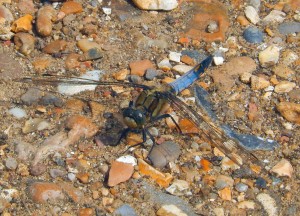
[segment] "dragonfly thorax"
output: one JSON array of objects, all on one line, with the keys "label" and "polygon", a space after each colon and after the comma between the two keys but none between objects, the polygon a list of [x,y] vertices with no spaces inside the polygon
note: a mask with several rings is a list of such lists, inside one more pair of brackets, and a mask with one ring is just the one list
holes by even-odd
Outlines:
[{"label": "dragonfly thorax", "polygon": [[134,108],[132,107],[128,107],[123,110],[123,117],[126,125],[130,128],[142,128],[146,121],[146,117],[143,110]]}]

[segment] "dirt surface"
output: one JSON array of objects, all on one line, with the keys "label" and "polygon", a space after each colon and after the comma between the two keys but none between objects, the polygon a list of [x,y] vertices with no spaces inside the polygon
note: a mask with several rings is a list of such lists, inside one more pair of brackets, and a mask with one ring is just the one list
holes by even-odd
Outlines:
[{"label": "dirt surface", "polygon": [[[262,31],[269,27],[275,35],[264,34],[264,45],[247,43],[242,35],[245,28],[237,21],[237,17],[244,14],[244,1],[183,2],[172,11],[147,11],[138,9],[131,1],[79,1],[83,11],[69,14],[60,20],[53,21],[51,35],[44,37],[40,36],[34,20],[29,34],[34,35],[35,45],[28,55],[21,52],[13,38],[0,41],[0,112],[2,117],[0,121],[0,211],[5,215],[117,215],[135,215],[119,209],[126,204],[137,215],[166,215],[160,212],[163,206],[172,204],[188,215],[296,215],[300,208],[298,192],[299,188],[299,161],[300,123],[299,92],[299,59],[287,65],[294,75],[288,78],[274,75],[277,66],[286,64],[288,51],[300,56],[299,43],[299,32],[289,35],[280,34],[276,24],[256,24]],[[101,80],[116,81],[113,75],[124,69],[132,70],[130,63],[141,60],[150,60],[159,75],[152,80],[146,80],[143,76],[127,77],[121,81],[129,83],[128,79],[144,85],[159,86],[169,77],[175,79],[179,73],[158,66],[163,59],[169,58],[169,52],[186,53],[194,61],[189,65],[194,65],[206,56],[216,53],[220,47],[229,49],[223,55],[225,62],[221,65],[212,64],[197,83],[209,92],[209,97],[220,124],[229,126],[239,133],[250,134],[274,140],[280,144],[275,151],[253,151],[259,162],[254,159],[244,162],[245,166],[238,169],[232,161],[221,161],[226,157],[216,148],[210,145],[213,140],[204,140],[201,135],[180,134],[169,121],[163,120],[153,123],[156,142],[173,141],[180,145],[180,156],[163,167],[154,168],[155,175],[145,175],[138,164],[134,168],[132,177],[114,186],[108,186],[108,178],[118,178],[110,175],[109,170],[118,157],[129,154],[150,164],[147,156],[151,147],[147,139],[146,148],[138,148],[133,152],[124,152],[129,145],[141,140],[141,136],[130,135],[117,146],[107,146],[94,140],[95,133],[109,134],[108,139],[116,140],[124,126],[121,117],[121,110],[141,92],[142,88],[113,87],[107,86],[73,96],[64,96],[58,93],[54,82],[51,86],[41,83],[24,83],[15,80],[24,77],[38,78],[45,74],[64,76],[79,76],[93,70],[100,70],[105,72]],[[251,76],[262,78],[269,82],[268,86],[276,86],[283,81],[295,82],[294,90],[266,95],[269,91],[264,88],[255,89],[249,81],[243,81],[241,76],[247,72]],[[71,54],[84,55],[84,48],[79,48],[78,41],[88,37],[96,43],[103,58],[81,61],[68,59]],[[198,31],[207,31],[195,16],[208,14],[217,20],[225,34],[198,37]],[[264,48],[275,43],[282,48],[279,61],[270,67],[264,67],[258,57]],[[57,38],[68,43],[63,50],[48,55],[43,48]],[[26,14],[18,1],[4,4],[11,12],[16,20]],[[22,1],[27,4],[35,21],[39,9],[47,3],[36,1]],[[178,180],[182,180],[188,184],[187,188],[172,193],[165,188]],[[260,15],[261,19],[271,12],[275,2],[261,2]],[[193,102],[193,87],[179,95],[195,109],[199,109]],[[291,119],[280,112],[277,107],[280,102],[292,102],[293,107],[282,108],[292,114]],[[19,119],[8,112],[12,107],[20,107],[27,115]],[[42,103],[40,98],[50,93],[56,102]],[[296,13],[293,7],[287,12],[286,21],[293,21]],[[47,126],[39,130],[35,123],[27,123],[31,119],[35,119]],[[158,183],[155,176],[162,174],[167,185]],[[187,133],[194,132],[194,126],[182,124]],[[29,94],[30,100],[25,100],[23,95],[30,89],[38,87]],[[275,171],[269,171],[283,159],[285,163]],[[10,188],[14,191],[11,200],[4,196]],[[223,10],[216,18],[213,8],[220,4],[218,11]],[[56,12],[60,11],[63,3],[54,3]],[[240,183],[248,188],[244,191],[236,188]],[[168,110],[177,118],[182,119],[181,114]],[[105,14],[102,8],[111,8],[111,14]],[[166,172],[172,176],[172,181],[168,182]],[[173,66],[184,63],[170,61]],[[203,9],[199,9],[201,4],[207,4]],[[47,66],[42,66],[45,59]],[[267,202],[273,209],[268,209]]]}]

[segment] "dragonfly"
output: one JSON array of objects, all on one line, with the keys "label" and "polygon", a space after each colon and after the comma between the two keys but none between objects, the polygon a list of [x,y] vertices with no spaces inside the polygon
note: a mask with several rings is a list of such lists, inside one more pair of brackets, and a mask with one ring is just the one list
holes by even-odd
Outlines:
[{"label": "dragonfly", "polygon": [[254,145],[257,150],[270,150],[275,148],[279,145],[274,141],[261,138],[253,135],[243,134],[238,134],[229,127],[219,123],[217,118],[211,108],[208,98],[208,92],[199,86],[195,88],[195,94],[197,99],[198,105],[197,109],[191,107],[178,97],[177,94],[192,85],[207,69],[211,65],[213,58],[212,54],[189,71],[174,81],[165,85],[162,88],[126,82],[107,82],[84,78],[70,78],[55,76],[50,76],[46,78],[22,78],[17,81],[22,82],[32,82],[38,84],[48,84],[52,85],[60,82],[65,85],[76,86],[80,85],[91,86],[121,86],[138,88],[143,89],[135,101],[130,101],[129,106],[122,110],[124,121],[127,127],[121,133],[121,135],[116,144],[120,143],[123,138],[126,137],[129,132],[142,133],[143,141],[139,143],[135,144],[135,146],[143,144],[149,136],[153,143],[151,150],[155,144],[155,140],[149,131],[147,125],[165,118],[170,118],[181,133],[180,127],[171,115],[165,112],[170,106],[183,117],[189,119],[200,131],[198,136],[205,141],[216,147],[239,166],[243,166],[243,162],[250,155],[250,160],[259,160],[249,151],[252,150]]}]

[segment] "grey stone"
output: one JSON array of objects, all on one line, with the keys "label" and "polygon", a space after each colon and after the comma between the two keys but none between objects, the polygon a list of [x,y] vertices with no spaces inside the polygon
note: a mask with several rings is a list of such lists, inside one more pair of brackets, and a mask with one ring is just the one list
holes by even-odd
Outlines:
[{"label": "grey stone", "polygon": [[121,206],[117,209],[116,210],[114,213],[114,215],[119,216],[137,216],[137,215],[134,210],[130,205],[126,204],[125,204]]},{"label": "grey stone", "polygon": [[8,157],[5,162],[5,164],[6,168],[10,170],[14,170],[16,169],[18,164],[16,159],[12,158],[13,157]]},{"label": "grey stone", "polygon": [[295,33],[300,32],[300,22],[287,22],[280,24],[278,27],[278,29],[280,33],[285,35]]}]

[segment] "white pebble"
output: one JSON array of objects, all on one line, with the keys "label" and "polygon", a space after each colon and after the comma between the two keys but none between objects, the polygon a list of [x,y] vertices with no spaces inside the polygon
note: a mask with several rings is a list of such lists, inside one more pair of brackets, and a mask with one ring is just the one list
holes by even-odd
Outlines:
[{"label": "white pebble", "polygon": [[116,161],[126,163],[132,164],[132,166],[133,166],[137,165],[137,161],[136,158],[130,155],[127,155],[119,157]]},{"label": "white pebble", "polygon": [[172,61],[180,63],[178,62],[180,62],[181,54],[181,53],[174,52],[170,52],[169,55],[169,59]]},{"label": "white pebble", "polygon": [[[75,84],[65,83],[63,82],[59,84],[57,88],[59,93],[61,94],[70,95],[78,94],[78,93],[89,90],[89,91],[93,91],[97,87],[96,82],[94,83],[96,84],[89,84],[85,85],[79,84],[73,83]],[[81,76],[78,78],[73,78],[66,80],[69,82],[77,82],[77,81],[82,83],[87,82],[89,82],[99,81],[100,77],[104,74],[104,71],[100,70],[92,70],[94,71],[89,71],[85,74]],[[88,79],[86,80],[81,80],[83,79]]]},{"label": "white pebble", "polygon": [[112,9],[107,7],[103,7],[102,9],[105,14],[107,15],[111,15]]},{"label": "white pebble", "polygon": [[18,107],[13,107],[15,108],[10,108],[12,109],[8,110],[8,113],[19,119],[23,118],[27,116],[27,114],[25,110]]},{"label": "white pebble", "polygon": [[255,24],[259,22],[260,20],[259,16],[257,12],[254,7],[250,6],[247,6],[245,9],[245,14],[247,18],[251,23]]}]

